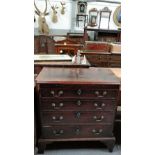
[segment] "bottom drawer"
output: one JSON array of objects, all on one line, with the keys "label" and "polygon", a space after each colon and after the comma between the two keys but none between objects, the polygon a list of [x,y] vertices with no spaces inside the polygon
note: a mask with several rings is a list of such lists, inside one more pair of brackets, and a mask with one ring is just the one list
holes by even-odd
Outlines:
[{"label": "bottom drawer", "polygon": [[112,125],[55,125],[51,126],[46,126],[42,127],[42,137],[40,138],[50,138],[54,139],[65,138],[88,138],[101,137],[112,136]]}]

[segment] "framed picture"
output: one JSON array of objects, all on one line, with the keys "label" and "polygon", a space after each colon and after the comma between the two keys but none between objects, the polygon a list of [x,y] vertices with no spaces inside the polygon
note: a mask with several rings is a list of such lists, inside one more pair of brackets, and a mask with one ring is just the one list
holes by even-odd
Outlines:
[{"label": "framed picture", "polygon": [[87,8],[87,2],[80,1],[76,4],[78,4],[78,14],[86,14]]},{"label": "framed picture", "polygon": [[115,11],[113,15],[113,19],[115,24],[119,27],[121,27],[121,6],[118,6]]},{"label": "framed picture", "polygon": [[97,21],[98,17],[98,10],[96,8],[92,8],[94,9],[89,10],[89,24],[88,25],[92,27],[97,26],[97,23],[98,19]]}]

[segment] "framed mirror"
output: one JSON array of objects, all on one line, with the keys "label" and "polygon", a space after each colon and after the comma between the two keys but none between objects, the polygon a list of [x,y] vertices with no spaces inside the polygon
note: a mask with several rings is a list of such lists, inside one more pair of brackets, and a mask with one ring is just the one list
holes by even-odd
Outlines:
[{"label": "framed mirror", "polygon": [[100,9],[100,16],[99,23],[99,27],[100,29],[101,21],[103,18],[108,18],[108,28],[109,30],[109,25],[111,13],[112,12],[108,7],[104,7],[101,11]]},{"label": "framed mirror", "polygon": [[120,29],[121,25],[121,6],[118,6],[114,12],[113,17],[114,22]]}]

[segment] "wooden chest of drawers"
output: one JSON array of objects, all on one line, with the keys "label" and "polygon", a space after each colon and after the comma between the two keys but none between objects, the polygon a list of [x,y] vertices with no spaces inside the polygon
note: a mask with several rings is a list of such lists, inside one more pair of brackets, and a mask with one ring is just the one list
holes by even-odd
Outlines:
[{"label": "wooden chest of drawers", "polygon": [[81,54],[86,56],[86,57],[90,63],[92,67],[109,67],[110,53],[106,52],[82,52]]},{"label": "wooden chest of drawers", "polygon": [[81,52],[82,55],[85,55],[89,62],[90,62],[91,66],[96,67],[107,67],[116,68],[120,68],[121,66],[121,55],[120,53],[116,53],[102,52],[98,52],[94,51],[96,52],[88,51],[90,52]]},{"label": "wooden chest of drawers", "polygon": [[115,138],[113,135],[113,128],[116,106],[116,101],[118,96],[120,81],[109,69],[105,68],[95,68],[92,67],[88,68],[45,68],[41,71],[36,79],[37,87],[39,94],[39,101],[38,105],[39,113],[40,137],[39,135],[38,145],[39,153],[43,153],[46,146],[46,144],[57,141],[100,141],[105,143],[110,151],[112,151],[115,143]]}]

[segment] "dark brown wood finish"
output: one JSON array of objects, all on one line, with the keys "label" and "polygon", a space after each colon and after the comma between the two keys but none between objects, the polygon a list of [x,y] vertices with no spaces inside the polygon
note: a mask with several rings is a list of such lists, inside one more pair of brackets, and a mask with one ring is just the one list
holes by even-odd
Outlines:
[{"label": "dark brown wood finish", "polygon": [[42,61],[36,62],[35,60],[34,65],[34,72],[35,74],[39,74],[39,73],[42,69],[44,67],[60,67],[64,68],[62,67],[69,68],[77,68],[75,67],[82,68],[86,68],[90,67],[90,62],[89,64],[88,60],[86,60],[86,64],[79,64],[71,62],[72,61],[68,62],[64,61],[60,62],[60,61],[58,62],[54,61],[56,62],[48,61]]},{"label": "dark brown wood finish", "polygon": [[39,36],[34,36],[34,54],[55,54],[55,50],[54,43],[55,43],[52,36],[44,35],[37,35]]},{"label": "dark brown wood finish", "polygon": [[58,141],[100,141],[105,143],[110,151],[112,151],[115,142],[115,138],[113,135],[113,126],[115,115],[117,98],[120,84],[120,80],[112,73],[110,69],[106,68],[95,68],[89,67],[91,68],[44,68],[37,77],[36,81],[39,94],[39,104],[38,102],[39,115],[40,137],[39,135],[38,145],[39,153],[43,153],[46,146],[46,144]]},{"label": "dark brown wood finish", "polygon": [[120,68],[121,66],[121,53],[117,53],[103,52],[90,51],[88,52],[81,52],[82,55],[85,55],[89,62],[90,62],[91,66],[96,67],[109,67],[113,68],[111,67]]},{"label": "dark brown wood finish", "polygon": [[67,54],[71,56],[76,55],[78,50],[83,49],[83,44],[79,43],[78,41],[74,41],[71,39],[67,39],[62,41],[57,41],[55,44],[56,53],[59,54]]},{"label": "dark brown wood finish", "polygon": [[110,52],[111,46],[110,44],[103,42],[91,41],[87,41],[85,42],[84,51],[89,51],[92,52],[90,51],[94,52],[92,51],[101,52]]},{"label": "dark brown wood finish", "polygon": [[[95,33],[94,40],[97,41],[113,42],[121,42],[121,30],[115,30],[105,29],[101,29],[91,28],[85,27],[84,30],[84,34],[86,35],[88,31],[94,31]],[[87,38],[85,36],[85,42]]]},{"label": "dark brown wood finish", "polygon": [[[76,42],[80,44],[84,44],[84,33],[67,33],[67,37],[68,39]],[[88,34],[86,34],[86,39],[88,36]]]}]

